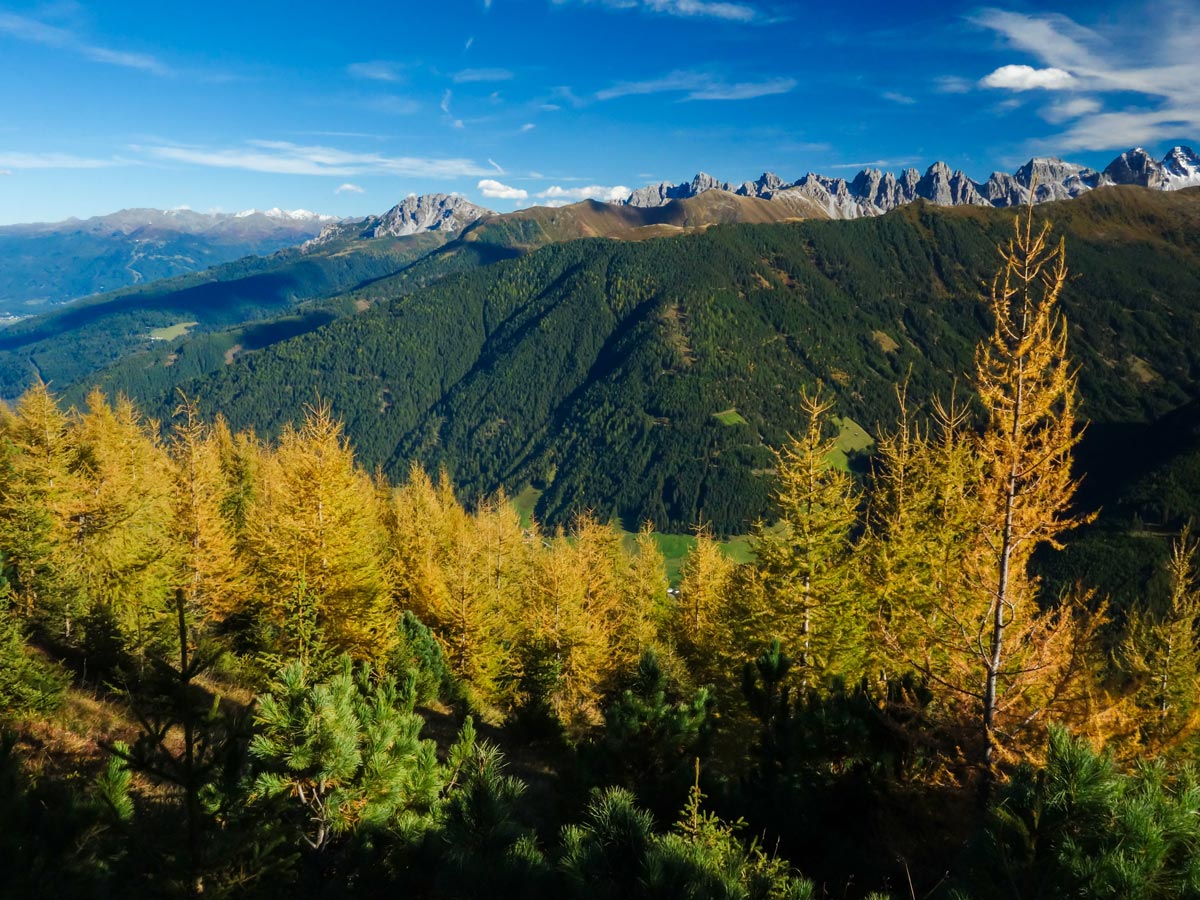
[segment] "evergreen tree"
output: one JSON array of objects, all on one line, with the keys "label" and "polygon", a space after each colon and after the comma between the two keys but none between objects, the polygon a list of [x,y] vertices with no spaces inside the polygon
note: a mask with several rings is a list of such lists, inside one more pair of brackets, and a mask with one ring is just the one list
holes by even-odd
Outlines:
[{"label": "evergreen tree", "polygon": [[412,840],[431,827],[430,815],[443,785],[433,742],[419,738],[423,720],[413,710],[415,694],[411,677],[399,683],[392,677],[378,677],[367,662],[356,667],[348,656],[342,658],[339,670],[329,680],[313,684],[303,663],[294,662],[285,667],[269,693],[261,697],[255,721],[259,729],[249,748],[258,765],[253,794],[260,799],[285,798],[309,848],[320,853],[337,840],[361,831],[386,829]]},{"label": "evergreen tree", "polygon": [[[212,858],[211,849],[223,798],[221,790],[235,784],[240,776],[245,746],[242,720],[235,714],[221,707],[220,696],[210,698],[199,682],[217,663],[221,652],[198,640],[189,618],[185,591],[180,587],[175,596],[178,660],[170,661],[162,656],[152,656],[149,671],[132,700],[142,733],[130,747],[117,742],[108,749],[130,769],[178,793],[183,809],[183,849],[179,868],[186,876],[187,893],[204,894],[207,871],[223,862]],[[120,768],[111,766],[106,780],[99,783],[104,796],[110,796],[121,783]],[[125,814],[122,800],[110,800],[115,813]]]},{"label": "evergreen tree", "polygon": [[716,723],[715,702],[708,688],[701,688],[689,696],[669,680],[653,650],[647,650],[641,657],[630,684],[604,711],[604,725],[594,744],[585,749],[585,759],[593,769],[592,783],[626,787],[655,812],[675,812],[691,778],[691,768],[694,761],[708,756]]}]

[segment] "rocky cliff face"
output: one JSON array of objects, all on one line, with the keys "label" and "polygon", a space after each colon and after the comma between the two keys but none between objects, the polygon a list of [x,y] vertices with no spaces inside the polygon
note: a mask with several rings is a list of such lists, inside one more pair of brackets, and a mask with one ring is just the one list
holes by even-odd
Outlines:
[{"label": "rocky cliff face", "polygon": [[410,196],[384,214],[353,222],[328,225],[317,237],[305,244],[304,248],[311,248],[337,240],[404,236],[431,231],[458,231],[482,217],[494,215],[492,211],[476,205],[460,196],[440,194]]},{"label": "rocky cliff face", "polygon": [[1187,147],[1176,147],[1159,163],[1138,147],[1120,155],[1102,172],[1053,157],[1033,158],[1013,174],[995,172],[982,184],[938,161],[921,174],[911,167],[898,175],[876,169],[863,169],[851,181],[809,173],[792,183],[769,171],[756,180],[733,186],[702,172],[690,181],[679,184],[664,182],[635,190],[623,203],[643,207],[660,206],[710,190],[722,190],[741,195],[771,200],[802,195],[824,208],[832,218],[846,219],[877,215],[918,199],[945,206],[968,205],[1006,207],[1027,203],[1033,190],[1035,203],[1072,198],[1100,186],[1110,184],[1134,184],[1164,190],[1200,185],[1200,154]]}]

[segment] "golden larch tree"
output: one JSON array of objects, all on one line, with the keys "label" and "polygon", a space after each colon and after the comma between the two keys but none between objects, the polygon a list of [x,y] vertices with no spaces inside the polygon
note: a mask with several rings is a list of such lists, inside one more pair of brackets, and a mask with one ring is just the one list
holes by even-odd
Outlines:
[{"label": "golden larch tree", "polygon": [[1072,473],[1072,451],[1081,436],[1076,426],[1077,381],[1067,354],[1067,328],[1058,306],[1067,278],[1064,242],[1052,243],[1048,222],[1035,230],[1032,205],[1015,221],[1015,235],[1000,251],[1002,264],[991,285],[989,304],[994,330],[977,349],[973,381],[985,416],[976,449],[981,467],[978,488],[979,523],[965,570],[975,595],[970,603],[955,609],[946,625],[961,643],[960,663],[965,667],[957,687],[978,699],[985,772],[992,772],[1002,744],[1018,742],[1021,731],[1044,716],[1066,689],[1065,680],[1077,673],[1070,658],[1081,642],[1069,633],[1077,626],[1089,631],[1068,608],[1040,612],[1035,581],[1028,570],[1031,556],[1040,545],[1059,547],[1059,536],[1082,521],[1070,508],[1077,485]]},{"label": "golden larch tree", "polygon": [[301,428],[286,427],[275,450],[262,460],[247,523],[247,547],[261,594],[286,636],[288,604],[307,594],[315,602],[317,623],[327,644],[361,658],[380,658],[392,647],[397,618],[384,577],[385,543],[372,480],[356,466],[350,446],[327,404],[310,407]]},{"label": "golden larch tree", "polygon": [[195,401],[184,397],[176,410],[176,421],[170,433],[168,447],[174,468],[173,476],[171,534],[174,545],[177,587],[183,590],[188,609],[202,619],[221,620],[240,609],[249,595],[250,586],[243,562],[237,551],[233,530],[222,509],[231,492],[221,462],[222,441],[215,440],[211,429],[200,420]]}]

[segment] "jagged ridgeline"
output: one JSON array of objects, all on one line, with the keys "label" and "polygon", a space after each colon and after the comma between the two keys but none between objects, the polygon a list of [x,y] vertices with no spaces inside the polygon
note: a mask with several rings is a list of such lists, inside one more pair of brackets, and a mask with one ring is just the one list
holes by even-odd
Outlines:
[{"label": "jagged ridgeline", "polygon": [[[175,405],[177,386],[239,427],[274,435],[320,395],[342,417],[362,463],[401,478],[414,458],[433,468],[444,464],[470,500],[503,486],[514,493],[530,484],[542,491],[537,513],[554,524],[580,508],[680,531],[705,518],[723,532],[739,532],[768,509],[770,453],[798,423],[795,402],[801,387],[821,381],[836,397],[836,413],[871,430],[896,418],[895,384],[908,374],[913,402],[948,390],[971,366],[973,349],[988,326],[980,293],[1011,230],[1013,211],[968,207],[948,209],[917,203],[878,217],[853,221],[714,226],[700,233],[648,241],[581,240],[545,247],[522,257],[454,274],[420,288],[414,280],[396,282],[396,295],[310,333],[246,354],[202,377],[180,379],[173,367],[122,366],[100,380],[107,390],[128,392],[148,411],[166,419]],[[1036,209],[1064,234],[1074,276],[1063,298],[1088,418],[1099,423],[1148,422],[1191,399],[1200,373],[1200,191],[1155,192],[1133,187],[1110,187]]]}]

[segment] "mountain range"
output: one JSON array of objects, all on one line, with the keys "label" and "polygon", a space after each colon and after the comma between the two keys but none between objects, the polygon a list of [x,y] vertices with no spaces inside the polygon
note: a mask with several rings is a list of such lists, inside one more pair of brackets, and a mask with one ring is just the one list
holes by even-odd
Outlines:
[{"label": "mountain range", "polygon": [[923,175],[915,168],[905,169],[899,176],[875,168],[864,169],[850,180],[809,173],[792,183],[771,172],[764,173],[758,180],[735,184],[720,181],[705,173],[697,174],[691,181],[678,184],[663,182],[637,189],[622,203],[638,207],[655,207],[715,190],[773,201],[794,201],[797,194],[816,202],[831,218],[850,219],[880,214],[919,199],[946,206],[968,205],[1006,207],[1026,204],[1032,193],[1035,203],[1072,198],[1097,187],[1109,185],[1136,185],[1164,191],[1200,185],[1200,155],[1188,147],[1176,146],[1160,162],[1153,159],[1143,148],[1134,148],[1119,155],[1102,172],[1052,157],[1034,158],[1011,174],[996,171],[982,184],[939,161],[930,166]]},{"label": "mountain range", "polygon": [[0,316],[22,316],[70,300],[205,269],[250,255],[266,255],[312,238],[336,218],[303,210],[248,210],[234,214],[202,213],[185,208],[168,210],[129,209],[84,220],[74,218],[59,222],[0,226]]}]

